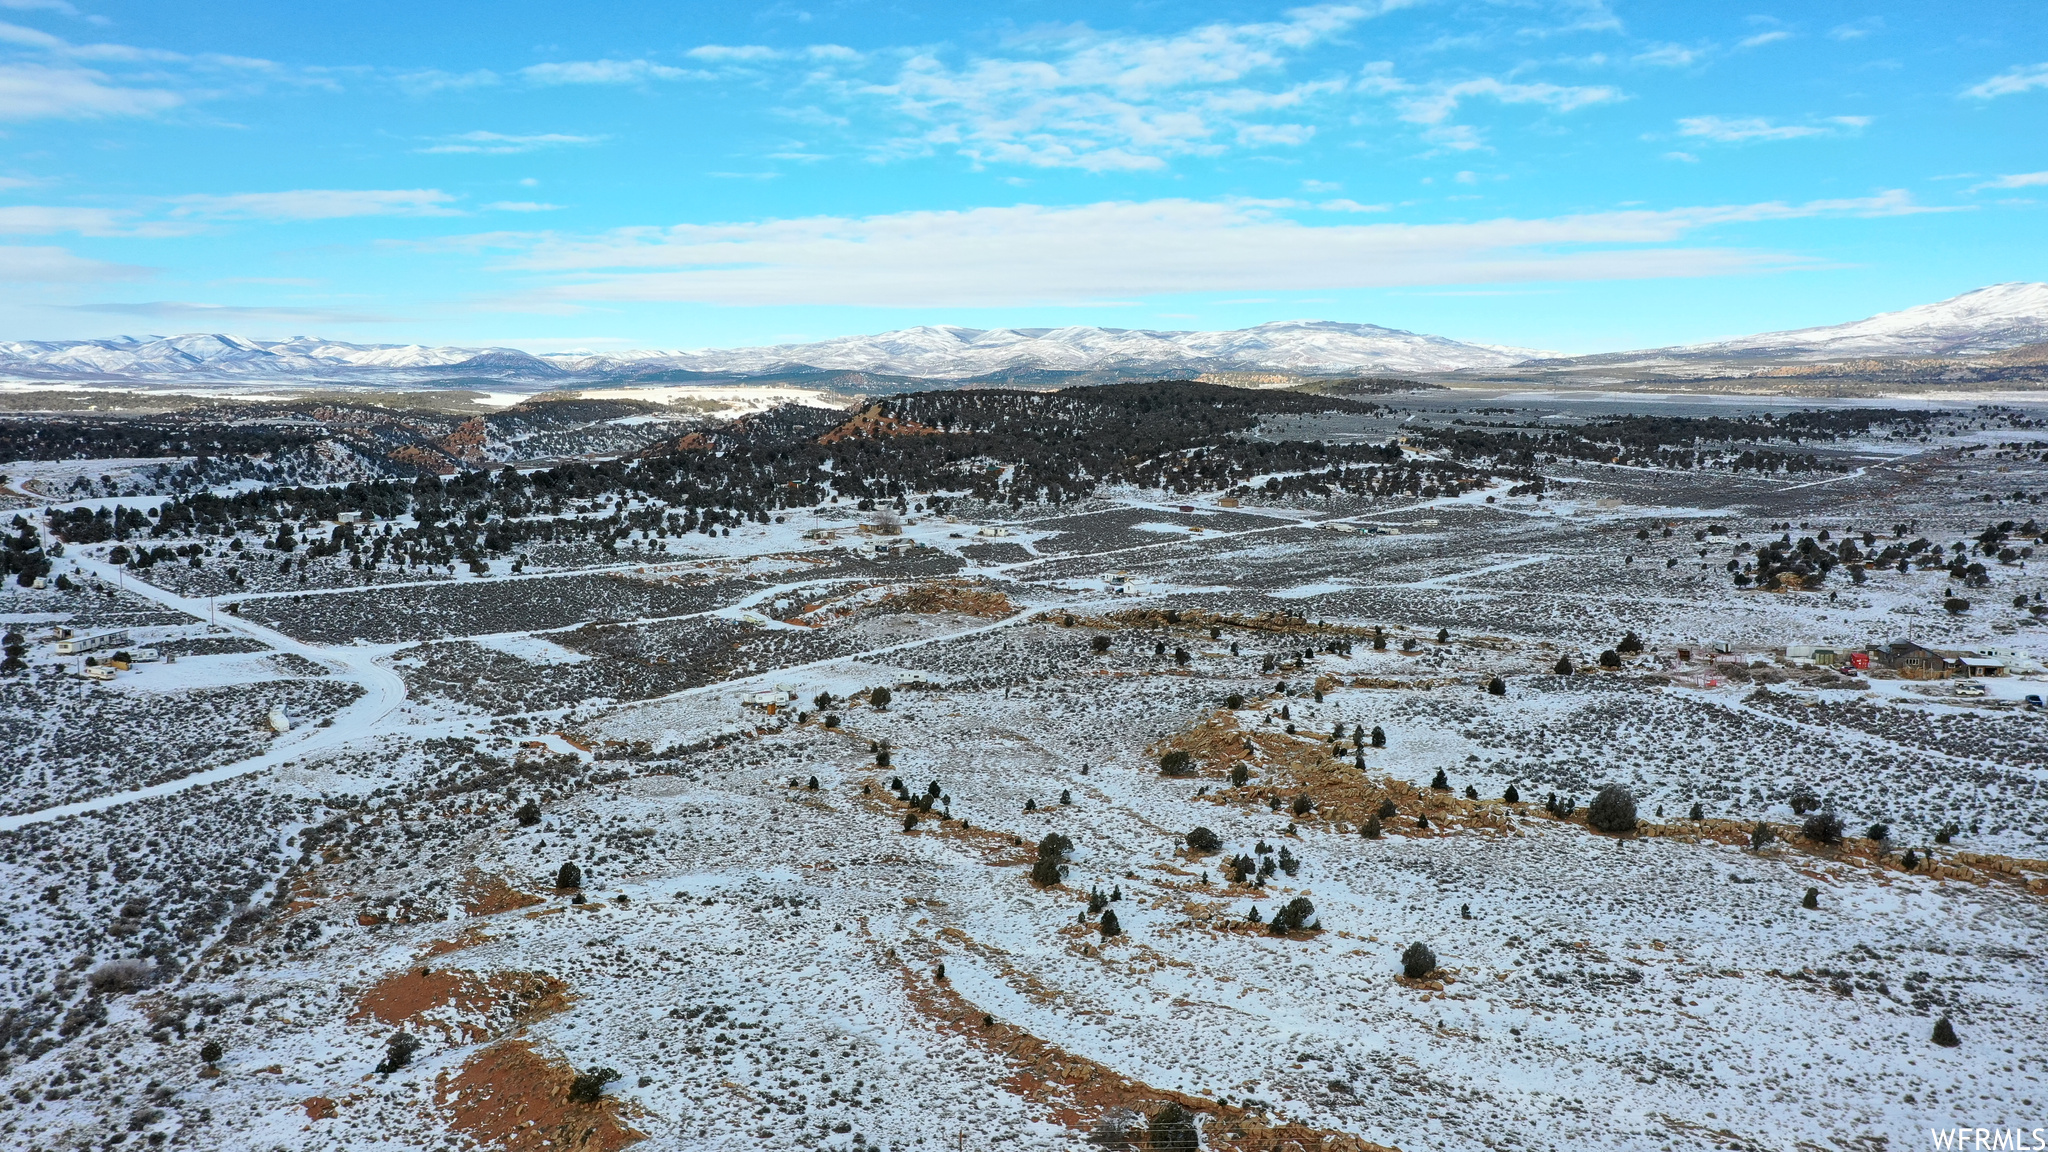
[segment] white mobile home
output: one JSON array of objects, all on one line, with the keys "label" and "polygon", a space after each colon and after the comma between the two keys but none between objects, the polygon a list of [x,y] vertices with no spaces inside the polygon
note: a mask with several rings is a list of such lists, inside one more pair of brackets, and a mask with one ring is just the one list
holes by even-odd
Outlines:
[{"label": "white mobile home", "polygon": [[126,628],[82,635],[75,635],[58,641],[55,647],[57,655],[77,655],[100,650],[124,646],[129,643],[129,633]]}]

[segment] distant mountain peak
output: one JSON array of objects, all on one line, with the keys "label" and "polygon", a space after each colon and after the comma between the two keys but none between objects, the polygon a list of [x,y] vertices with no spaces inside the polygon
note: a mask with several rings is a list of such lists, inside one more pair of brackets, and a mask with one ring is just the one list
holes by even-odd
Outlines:
[{"label": "distant mountain peak", "polygon": [[1775,332],[1681,347],[1674,352],[1720,354],[1754,352],[1804,357],[1946,355],[1982,354],[2048,340],[2048,282],[2006,282],[1970,291],[1950,298],[1835,325]]}]

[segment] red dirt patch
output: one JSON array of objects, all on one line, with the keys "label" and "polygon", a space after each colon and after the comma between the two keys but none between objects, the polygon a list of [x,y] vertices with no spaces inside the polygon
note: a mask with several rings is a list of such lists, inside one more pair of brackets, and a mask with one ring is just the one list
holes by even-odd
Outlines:
[{"label": "red dirt patch", "polygon": [[885,414],[880,404],[870,406],[843,424],[819,437],[818,444],[831,444],[854,437],[877,437],[911,435],[938,435],[940,430]]},{"label": "red dirt patch", "polygon": [[301,1104],[310,1120],[320,1120],[332,1118],[338,1113],[335,1102],[329,1098],[315,1096],[302,1101]]},{"label": "red dirt patch", "polygon": [[566,1009],[569,1001],[567,986],[556,978],[535,972],[507,971],[485,978],[461,969],[420,967],[386,977],[364,992],[349,1020],[353,1023],[368,1020],[420,1030],[432,1029],[450,1038],[467,1043],[483,1042],[516,1026]]},{"label": "red dirt patch", "polygon": [[999,618],[1014,613],[1016,608],[1003,593],[988,590],[963,581],[948,581],[922,584],[903,592],[883,598],[875,607],[887,612],[925,614],[949,612],[984,618]]},{"label": "red dirt patch", "polygon": [[444,1072],[436,1079],[436,1102],[450,1114],[450,1126],[482,1142],[513,1152],[571,1149],[610,1152],[647,1138],[629,1123],[645,1114],[631,1104],[607,1097],[593,1103],[571,1103],[567,1096],[576,1072],[562,1060],[538,1053],[525,1039],[511,1039],[486,1047],[471,1057],[453,1077]]},{"label": "red dirt patch", "polygon": [[501,875],[486,875],[474,869],[459,882],[456,894],[467,916],[482,916],[516,910],[545,902],[543,898],[516,889]]},{"label": "red dirt patch", "polygon": [[1015,1071],[1003,1082],[1007,1091],[1047,1106],[1056,1120],[1079,1132],[1112,1108],[1127,1108],[1150,1114],[1168,1101],[1213,1119],[1204,1129],[1205,1145],[1220,1152],[1394,1152],[1386,1147],[1350,1135],[1293,1124],[1275,1124],[1262,1114],[1134,1081],[1097,1062],[1067,1052],[1009,1024],[983,1025],[984,1013],[946,986],[923,978],[899,961],[897,971],[910,1002],[935,1029],[961,1037],[1002,1057]]}]

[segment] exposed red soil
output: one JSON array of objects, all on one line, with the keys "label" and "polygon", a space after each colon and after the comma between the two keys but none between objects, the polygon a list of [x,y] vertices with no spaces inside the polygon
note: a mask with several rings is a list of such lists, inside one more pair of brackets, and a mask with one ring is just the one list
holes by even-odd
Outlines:
[{"label": "exposed red soil", "polygon": [[475,1053],[453,1077],[444,1072],[436,1081],[436,1101],[448,1114],[451,1127],[485,1144],[512,1152],[575,1149],[585,1152],[611,1152],[647,1138],[631,1124],[644,1114],[629,1104],[607,1096],[594,1103],[571,1103],[567,1097],[576,1072],[560,1058],[541,1054],[523,1037],[498,1042]]}]

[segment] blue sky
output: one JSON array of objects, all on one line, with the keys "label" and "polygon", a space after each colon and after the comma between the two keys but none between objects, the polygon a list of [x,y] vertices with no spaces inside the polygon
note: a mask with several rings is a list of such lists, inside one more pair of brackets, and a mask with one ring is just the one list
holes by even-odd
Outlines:
[{"label": "blue sky", "polygon": [[808,339],[925,324],[1222,329],[1297,317],[1369,322],[1467,339],[1573,351],[1639,347],[1853,319],[2005,280],[2048,280],[2048,32],[2037,3],[1730,5],[1388,1],[1299,7],[1242,3],[779,3],[752,5],[354,2],[346,5],[0,0],[0,340],[197,331],[558,349],[721,346]]}]

